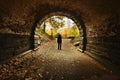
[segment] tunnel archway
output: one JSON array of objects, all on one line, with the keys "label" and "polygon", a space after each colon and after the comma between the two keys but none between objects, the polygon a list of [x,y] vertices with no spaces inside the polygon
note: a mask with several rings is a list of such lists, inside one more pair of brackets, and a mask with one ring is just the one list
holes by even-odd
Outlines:
[{"label": "tunnel archway", "polygon": [[[23,56],[21,62],[16,62],[20,60],[16,59],[11,62],[11,59],[14,59],[14,57],[25,54],[22,52],[29,53],[30,49],[34,49],[38,46],[35,46],[35,39],[37,24],[40,20],[41,23],[47,18],[53,15],[64,15],[70,18],[75,21],[75,22],[79,27],[79,29],[82,35],[80,37],[80,44],[79,48],[80,48],[82,52],[84,52],[93,58],[94,58],[105,65],[109,67],[110,67],[110,73],[112,72],[113,75],[114,71],[118,71],[120,74],[120,39],[120,7],[119,9],[120,0],[112,0],[108,1],[102,0],[92,0],[94,1],[88,0],[51,0],[53,1],[47,0],[0,0],[0,43],[0,63],[1,63],[5,62],[5,65],[3,65],[3,70],[1,70],[4,74],[0,76],[7,78],[8,76],[6,75],[10,75],[9,79],[10,77],[12,80],[12,74],[13,74],[15,79],[20,78],[27,79],[22,77],[26,76],[28,80],[28,78],[27,74],[18,76],[19,73],[22,73],[18,71],[20,71],[24,72],[31,73],[31,70],[28,66],[31,66],[28,64],[24,70],[22,67],[19,63],[21,63],[24,68],[24,64],[23,62],[27,63],[30,59],[29,63],[31,64],[32,60],[34,64],[35,63],[34,58],[33,53],[37,53],[37,51],[34,51],[30,52],[32,59],[31,57],[31,60],[29,55],[28,58],[25,58]],[[90,72],[92,71],[94,75],[86,78],[92,78],[92,79],[96,78],[96,72],[95,70],[95,74],[90,67]],[[13,70],[17,68],[21,69],[16,70],[18,73],[17,75],[16,72],[12,71],[10,71],[11,74],[4,75],[7,73],[9,73],[8,70]],[[108,75],[103,76],[98,73],[98,79],[102,79]],[[5,66],[7,63],[4,61],[9,61],[10,67]],[[36,69],[38,67],[36,67],[32,70],[36,73]],[[80,75],[82,79],[86,77],[83,75],[84,76]],[[79,63],[74,60],[73,64],[74,63]],[[40,54],[43,53],[44,56],[44,52],[39,52]],[[73,72],[78,69],[76,67]],[[45,48],[48,47],[49,46],[45,46]],[[29,69],[28,70],[26,70],[27,67]],[[103,72],[99,71],[101,72],[99,73],[105,73]],[[16,63],[14,64],[10,64],[11,63]],[[87,63],[88,64],[88,68],[89,68],[89,64]],[[79,67],[81,66],[75,65]],[[89,71],[87,71],[86,75]],[[78,74],[78,72],[74,72],[76,73]],[[77,77],[75,76],[75,78],[79,78]],[[83,68],[82,71],[84,72]],[[29,70],[30,70],[30,72],[27,71]],[[99,64],[98,67],[100,67]],[[38,60],[39,56],[37,59]],[[82,60],[85,61],[87,60]],[[33,67],[36,65],[32,66]],[[40,71],[41,73],[41,68]]]},{"label": "tunnel archway", "polygon": [[37,26],[38,23],[41,24],[48,18],[52,16],[65,16],[69,18],[74,21],[74,22],[77,26],[80,34],[82,35],[80,35],[79,44],[79,48],[81,52],[84,52],[86,49],[87,40],[86,37],[86,29],[85,24],[81,16],[82,15],[78,15],[73,12],[69,11],[67,11],[61,10],[63,11],[59,10],[61,11],[53,11],[46,14],[41,17],[41,15],[38,19],[38,16],[33,27],[32,32],[32,45],[31,45],[33,50],[34,49],[40,44],[35,42],[39,42],[35,40],[38,40],[34,37],[38,35],[36,34]]}]

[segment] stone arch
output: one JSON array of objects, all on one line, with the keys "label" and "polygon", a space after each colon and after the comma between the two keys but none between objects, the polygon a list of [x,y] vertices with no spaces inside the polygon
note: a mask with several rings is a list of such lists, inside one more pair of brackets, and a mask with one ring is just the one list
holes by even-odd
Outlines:
[{"label": "stone arch", "polygon": [[43,23],[41,22],[45,22],[43,21],[52,16],[65,16],[71,19],[75,22],[78,27],[79,31],[81,35],[80,36],[80,46],[79,47],[82,52],[84,52],[86,49],[87,40],[86,35],[86,29],[85,24],[81,16],[82,15],[77,15],[75,12],[66,10],[62,9],[64,10],[55,10],[48,12],[45,14],[39,17],[37,17],[35,22],[32,28],[31,38],[32,40],[31,39],[32,43],[31,45],[32,49],[35,49],[37,47],[33,44],[35,44],[35,37],[33,37],[37,34],[35,33],[37,26],[37,25],[39,21],[41,25]]}]

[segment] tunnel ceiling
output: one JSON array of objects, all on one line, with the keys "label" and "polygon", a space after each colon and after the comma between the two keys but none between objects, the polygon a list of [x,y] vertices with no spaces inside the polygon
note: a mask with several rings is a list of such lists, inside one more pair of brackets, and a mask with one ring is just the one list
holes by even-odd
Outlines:
[{"label": "tunnel ceiling", "polygon": [[46,14],[52,11],[57,10],[61,10],[65,11],[67,10],[82,16],[86,24],[92,24],[94,22],[96,23],[100,21],[101,19],[101,17],[105,17],[112,14],[120,14],[120,10],[119,7],[120,1],[118,0],[0,0],[0,29],[7,28],[11,29],[12,31],[19,32],[30,32],[32,27],[36,20],[36,19],[41,18]]}]

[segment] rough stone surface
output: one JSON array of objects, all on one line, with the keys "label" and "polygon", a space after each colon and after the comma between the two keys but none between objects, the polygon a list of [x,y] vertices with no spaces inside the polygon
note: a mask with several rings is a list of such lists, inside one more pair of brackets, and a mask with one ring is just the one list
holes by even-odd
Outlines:
[{"label": "rough stone surface", "polygon": [[0,62],[5,61],[3,60],[8,59],[21,53],[27,50],[31,49],[30,38],[30,36],[28,35],[21,35],[7,34],[0,34],[0,43],[1,41],[0,46]]},{"label": "rough stone surface", "polygon": [[[0,0],[0,33],[4,33],[15,34],[19,33],[22,34],[28,34],[31,36],[35,35],[33,34],[36,26],[36,22],[40,20],[45,16],[49,15],[49,13],[58,11],[62,11],[64,13],[68,13],[75,17],[80,23],[80,24],[85,25],[84,28],[84,33],[86,33],[86,35],[83,35],[81,38],[86,36],[87,44],[87,45],[83,42],[81,40],[80,48],[82,49],[85,44],[86,46],[86,50],[94,54],[96,54],[99,56],[101,56],[111,61],[116,63],[120,63],[120,59],[119,61],[120,55],[120,50],[119,52],[120,46],[120,21],[120,9],[119,7],[120,1],[118,0],[74,0],[50,0]],[[13,46],[8,49],[7,47],[1,47],[0,50],[2,53],[0,54],[3,54],[7,52],[8,51],[9,53],[7,54],[12,54],[15,52],[14,49],[16,50],[15,47],[22,47],[19,45],[15,45],[17,46]],[[30,44],[29,38],[25,39],[25,46],[23,41],[21,44],[23,48],[26,48],[26,46],[27,45],[30,45]],[[7,45],[5,46],[9,45],[9,39],[7,39],[7,44],[4,40],[4,38],[0,39],[0,40],[4,42],[1,44]],[[18,41],[14,38],[12,38],[10,37],[13,42],[10,43],[13,44],[14,44],[14,40],[15,41]],[[18,51],[20,54],[21,50],[20,52],[18,48]],[[33,45],[33,41],[31,44],[32,46]],[[79,21],[81,20],[85,22],[83,22]],[[8,30],[6,33],[6,29]],[[5,38],[9,38],[9,36],[8,37]]]}]

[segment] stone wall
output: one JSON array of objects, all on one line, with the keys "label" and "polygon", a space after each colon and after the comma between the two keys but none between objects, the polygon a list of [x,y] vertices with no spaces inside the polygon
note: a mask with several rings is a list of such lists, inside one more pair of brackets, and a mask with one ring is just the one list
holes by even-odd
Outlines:
[{"label": "stone wall", "polygon": [[[82,17],[82,20],[85,22],[81,24],[84,26],[85,23],[85,25],[84,32],[86,29],[86,35],[85,35],[81,37],[81,41],[80,48],[82,48],[83,49],[83,45],[86,45],[84,48],[85,49],[92,54],[96,54],[95,55],[106,59],[112,62],[120,62],[120,50],[119,52],[120,46],[120,15],[119,0],[112,0],[108,1],[102,0],[68,0],[51,0],[53,1],[45,0],[41,0],[43,1],[37,0],[0,0],[0,30],[1,28],[0,33],[3,32],[4,32],[4,34],[0,34],[0,57],[4,58],[8,58],[9,56],[4,57],[4,55],[9,55],[11,56],[16,55],[29,49],[30,49],[30,43],[33,44],[34,44],[34,39],[30,40],[30,36],[22,35],[5,34],[8,33],[28,33],[29,35],[32,33],[34,33],[34,28],[36,27],[35,22],[39,20],[45,16],[48,15],[49,12],[51,12],[59,10],[64,12],[68,11],[68,13],[73,12],[74,12],[73,16],[76,16],[78,19]],[[82,42],[83,39],[85,39],[85,42]],[[34,34],[31,35],[34,36]]]},{"label": "stone wall", "polygon": [[120,29],[120,17],[115,14],[113,15],[114,14],[110,15],[108,15],[110,16],[106,15],[107,16],[109,17],[103,18],[98,20],[99,23],[95,24],[94,22],[91,26],[88,27],[87,25],[87,44],[86,51],[90,53],[95,56],[100,57],[100,58],[108,61],[115,64],[119,64],[120,66],[120,59],[119,61],[120,57],[120,31],[119,33]]},{"label": "stone wall", "polygon": [[29,35],[25,35],[11,34],[0,34],[0,61],[2,61],[6,59],[10,59],[9,58],[17,55],[21,53],[30,49],[31,47],[30,36]]},{"label": "stone wall", "polygon": [[102,58],[109,60],[108,61],[117,63],[120,62],[119,58],[120,60],[120,50],[119,52],[120,48],[120,38],[114,37],[89,37],[87,38],[88,40],[87,47],[86,51],[87,51],[95,55],[96,56],[98,56]]}]

